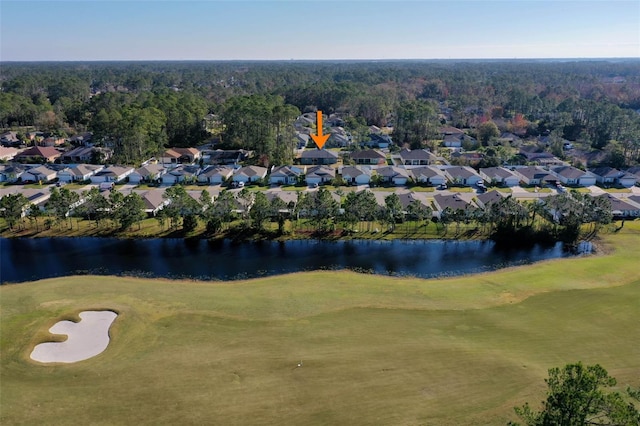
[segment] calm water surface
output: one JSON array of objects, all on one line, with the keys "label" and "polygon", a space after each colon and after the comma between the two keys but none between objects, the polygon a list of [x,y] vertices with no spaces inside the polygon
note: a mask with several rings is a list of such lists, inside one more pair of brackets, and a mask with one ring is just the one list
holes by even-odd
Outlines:
[{"label": "calm water surface", "polygon": [[466,274],[572,255],[564,249],[561,243],[551,246],[535,246],[525,249],[501,249],[490,241],[443,241],[437,240],[415,241],[344,241],[332,242],[309,240],[278,242],[243,242],[171,239],[126,240],[109,238],[68,238],[0,239],[0,282],[21,282],[45,278],[80,274],[129,275],[156,277],[226,280],[321,269],[345,269],[391,275],[410,275],[425,277]]}]

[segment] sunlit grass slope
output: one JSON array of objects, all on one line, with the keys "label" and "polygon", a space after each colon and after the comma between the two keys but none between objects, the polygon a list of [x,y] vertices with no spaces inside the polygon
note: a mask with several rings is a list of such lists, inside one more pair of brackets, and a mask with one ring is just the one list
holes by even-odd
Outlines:
[{"label": "sunlit grass slope", "polygon": [[[230,283],[210,283],[86,276],[53,279],[0,287],[1,328],[0,424],[210,424],[233,425],[262,424],[434,424],[503,424],[514,417],[512,406],[542,400],[547,368],[571,362],[600,363],[624,385],[640,385],[640,225],[628,223],[618,234],[605,236],[601,246],[609,253],[584,258],[556,260],[479,275],[437,280],[402,279],[342,272],[311,272]],[[28,360],[33,345],[47,339],[47,330],[54,322],[88,309],[114,309],[120,314],[111,329],[112,343],[103,354],[78,364],[46,366]]]}]

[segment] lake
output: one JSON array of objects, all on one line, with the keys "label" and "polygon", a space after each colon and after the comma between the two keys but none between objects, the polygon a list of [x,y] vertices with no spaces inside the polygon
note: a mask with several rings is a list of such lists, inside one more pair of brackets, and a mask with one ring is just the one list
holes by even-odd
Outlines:
[{"label": "lake", "polygon": [[400,276],[409,275],[427,278],[481,272],[553,258],[572,256],[572,252],[566,251],[561,243],[550,246],[535,245],[527,249],[502,248],[490,241],[420,240],[373,241],[367,240],[338,241],[334,242],[311,240],[243,242],[171,239],[62,238],[10,239],[0,238],[0,283],[21,282],[46,278],[82,274],[115,275],[130,275],[150,277],[185,278],[208,280],[229,280],[320,269],[349,269],[362,272]]}]

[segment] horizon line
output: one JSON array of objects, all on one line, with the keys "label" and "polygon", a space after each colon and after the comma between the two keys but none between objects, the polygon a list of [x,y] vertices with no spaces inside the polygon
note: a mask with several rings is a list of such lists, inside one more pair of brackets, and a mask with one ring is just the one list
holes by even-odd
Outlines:
[{"label": "horizon line", "polygon": [[504,57],[486,58],[482,57],[434,58],[367,58],[355,59],[343,58],[303,59],[290,58],[286,59],[282,58],[278,59],[176,59],[35,59],[13,60],[4,60],[0,58],[0,63],[40,63],[63,62],[333,62],[337,61],[346,62],[387,62],[410,61],[524,61],[531,60],[538,61],[543,60],[547,61],[588,60],[640,60],[640,56],[614,56],[610,57]]}]

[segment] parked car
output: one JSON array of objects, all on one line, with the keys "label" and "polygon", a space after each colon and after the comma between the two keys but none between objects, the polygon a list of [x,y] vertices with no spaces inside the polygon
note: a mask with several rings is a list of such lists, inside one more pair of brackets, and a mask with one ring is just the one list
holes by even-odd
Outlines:
[{"label": "parked car", "polygon": [[99,190],[100,192],[104,191],[111,190],[114,188],[114,183],[112,182],[103,182],[99,184]]}]

